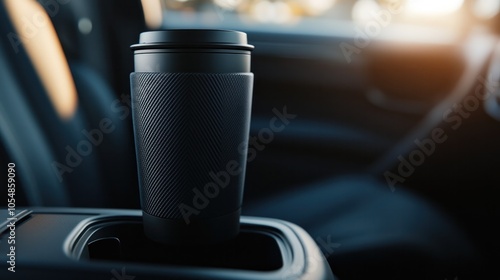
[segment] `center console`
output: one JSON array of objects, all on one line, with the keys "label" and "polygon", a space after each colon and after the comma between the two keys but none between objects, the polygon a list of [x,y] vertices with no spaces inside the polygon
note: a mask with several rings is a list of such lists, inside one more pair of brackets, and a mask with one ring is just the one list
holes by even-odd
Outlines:
[{"label": "center console", "polygon": [[[0,225],[0,260],[2,264],[0,279],[93,279],[119,280],[146,279],[287,279],[334,279],[329,266],[321,252],[310,236],[301,228],[288,222],[274,219],[242,216],[240,220],[240,233],[234,238],[222,244],[212,245],[164,245],[150,240],[144,235],[141,211],[134,210],[87,209],[69,208],[34,208],[17,213],[15,230],[10,229],[7,221]],[[11,250],[8,239],[13,231],[15,235],[15,273],[8,271],[5,266],[10,257],[3,253]],[[7,211],[0,211],[1,217],[7,217]]]}]

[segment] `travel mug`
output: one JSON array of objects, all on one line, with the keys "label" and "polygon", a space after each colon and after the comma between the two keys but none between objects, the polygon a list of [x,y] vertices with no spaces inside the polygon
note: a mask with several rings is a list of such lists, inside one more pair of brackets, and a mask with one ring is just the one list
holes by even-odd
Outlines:
[{"label": "travel mug", "polygon": [[135,72],[130,75],[131,85],[133,121],[144,228],[145,235],[155,241],[167,244],[205,244],[218,243],[233,238],[238,234],[246,164],[253,82],[253,75],[250,71],[250,56],[253,46],[249,45],[245,33],[226,30],[165,30],[141,33],[139,44],[130,46],[134,51]]}]

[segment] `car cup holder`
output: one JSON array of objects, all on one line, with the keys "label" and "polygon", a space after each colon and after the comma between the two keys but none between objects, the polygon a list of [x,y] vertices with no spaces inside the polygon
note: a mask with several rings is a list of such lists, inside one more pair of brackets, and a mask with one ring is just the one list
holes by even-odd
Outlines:
[{"label": "car cup holder", "polygon": [[[279,279],[330,280],[335,279],[325,258],[314,241],[303,229],[289,222],[273,219],[242,216],[240,220],[240,232],[236,237],[222,243],[209,245],[191,244],[176,244],[172,245],[153,241],[146,236],[143,229],[142,212],[138,210],[125,210],[74,208],[37,208],[19,212],[15,229],[16,239],[16,273],[10,273],[6,269],[0,270],[0,279],[39,279],[42,275],[44,279],[78,279],[106,280],[113,279],[212,279],[229,279],[233,280],[254,279]],[[9,230],[4,222],[0,227],[0,252],[7,252]],[[5,263],[6,254],[0,254],[0,262]],[[6,211],[0,210],[0,215],[7,216]]]},{"label": "car cup holder", "polygon": [[291,261],[290,249],[282,252],[282,248],[287,248],[287,244],[280,232],[272,228],[250,224],[246,224],[239,235],[232,240],[220,245],[204,245],[186,246],[164,245],[152,241],[144,235],[141,220],[133,217],[116,219],[105,219],[91,222],[86,229],[80,235],[71,252],[72,257],[79,260],[92,261],[110,260],[115,261],[150,264],[184,266],[189,267],[202,267],[225,268],[256,271],[271,271],[278,270]]},{"label": "car cup holder", "polygon": [[141,216],[122,216],[116,215],[87,219],[81,223],[68,238],[66,250],[68,256],[83,263],[118,262],[126,266],[133,265],[159,267],[175,267],[179,274],[190,278],[195,270],[197,277],[213,279],[334,279],[327,262],[324,258],[312,239],[300,228],[290,223],[278,220],[252,217],[241,217],[241,230],[236,238],[222,244],[208,245],[194,244],[190,246],[185,244],[179,245],[167,245],[154,242],[145,236]]}]

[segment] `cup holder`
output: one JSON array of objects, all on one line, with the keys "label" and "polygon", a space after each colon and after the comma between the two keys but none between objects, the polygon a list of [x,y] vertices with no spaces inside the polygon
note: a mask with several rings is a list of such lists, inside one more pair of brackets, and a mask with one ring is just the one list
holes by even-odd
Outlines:
[{"label": "cup holder", "polygon": [[282,250],[287,247],[282,237],[271,229],[242,223],[240,234],[234,239],[223,244],[204,246],[199,245],[187,246],[173,246],[160,244],[149,240],[144,234],[141,220],[135,217],[122,220],[105,220],[92,222],[82,231],[71,253],[73,257],[81,261],[112,261],[179,266],[204,267],[259,271],[269,271],[278,270],[283,267],[287,251]]},{"label": "cup holder", "polygon": [[[35,279],[41,275],[48,279],[69,279],[73,278],[98,280],[121,279],[149,279],[153,280],[174,279],[246,280],[296,280],[300,279],[315,280],[335,280],[327,261],[310,235],[298,226],[283,220],[257,217],[240,216],[240,233],[233,239],[218,245],[202,246],[197,244],[167,245],[156,243],[145,236],[143,228],[142,212],[138,210],[57,208],[38,208],[17,217],[19,222],[23,217],[27,217],[22,223],[16,224],[16,237],[24,242],[17,248],[16,254],[22,262],[22,269],[16,270],[17,279]],[[0,248],[7,243],[0,242]]]}]

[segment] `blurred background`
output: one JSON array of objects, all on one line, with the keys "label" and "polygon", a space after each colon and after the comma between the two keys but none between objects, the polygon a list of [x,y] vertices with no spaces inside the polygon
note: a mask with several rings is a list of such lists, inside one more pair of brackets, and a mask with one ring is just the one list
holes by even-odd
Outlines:
[{"label": "blurred background", "polygon": [[[304,188],[310,183],[348,174],[371,174],[387,185],[386,171],[397,171],[400,155],[409,154],[415,147],[414,140],[428,137],[434,128],[448,125],[444,113],[457,114],[455,107],[478,86],[486,84],[480,91],[495,95],[499,77],[497,53],[500,1],[492,0],[200,0],[83,1],[78,0],[4,0],[3,31],[7,40],[3,40],[5,71],[13,74],[23,94],[27,112],[33,115],[33,131],[25,130],[23,135],[13,135],[14,123],[8,132],[5,124],[17,120],[4,107],[3,159],[17,159],[29,175],[25,180],[27,204],[123,207],[138,207],[134,152],[130,113],[129,73],[133,71],[133,55],[128,46],[137,42],[140,31],[170,28],[236,29],[246,32],[255,49],[252,55],[252,71],[256,74],[250,135],[260,141],[255,158],[248,164],[245,199],[249,202],[285,191]],[[397,183],[403,187],[412,189],[452,212],[458,211],[460,205],[471,202],[470,185],[478,186],[478,177],[487,185],[499,183],[490,171],[495,162],[496,144],[471,142],[471,134],[482,141],[494,142],[498,125],[498,98],[488,98],[467,118],[459,115],[465,125],[453,133],[460,134],[440,146],[411,177]],[[68,165],[73,150],[77,152],[80,142],[88,138],[84,132],[97,128],[105,116],[114,121],[118,131],[106,135],[88,156],[77,153],[83,160],[75,167]],[[298,117],[263,145],[258,132],[269,126],[274,109],[285,109]],[[40,162],[26,160],[34,154],[24,147],[37,147],[50,153],[40,156]],[[452,200],[448,186],[471,181],[469,187],[454,187]],[[63,194],[54,200],[40,188]],[[102,189],[109,193],[101,200],[93,199]],[[489,197],[476,192],[479,206]],[[47,144],[41,148],[33,144],[42,137]],[[81,178],[93,179],[93,190]],[[110,199],[118,191],[125,199]],[[19,139],[27,139],[20,146]]]},{"label": "blurred background", "polygon": [[[129,75],[133,70],[133,53],[128,47],[137,42],[141,31],[175,28],[235,29],[247,32],[250,44],[256,46],[252,56],[252,71],[255,75],[251,128],[251,136],[257,141],[255,158],[248,163],[244,205],[251,205],[264,198],[283,195],[295,190],[307,190],[313,183],[347,175],[376,177],[385,191],[410,190],[449,214],[488,255],[498,257],[499,247],[494,241],[499,232],[491,228],[491,222],[500,219],[498,167],[500,163],[500,96],[498,89],[500,78],[500,0],[144,0],[140,1],[56,0],[3,0],[0,18],[0,85],[0,163],[15,162],[18,167],[20,205],[139,208],[139,204],[131,119]],[[432,138],[436,128],[443,130],[448,140],[435,144],[435,149],[403,176],[400,164],[421,148],[414,141]],[[265,139],[261,135],[275,114],[272,109],[284,111],[296,116],[283,130]],[[112,133],[102,133],[102,120],[115,126]],[[388,172],[400,176],[395,185],[387,178]]]},{"label": "blurred background", "polygon": [[[334,24],[349,21],[353,21],[361,24],[372,19],[374,14],[380,10],[388,10],[395,24],[408,24],[432,26],[446,26],[456,28],[462,28],[469,25],[473,20],[490,20],[498,14],[499,5],[498,1],[482,0],[473,1],[459,0],[432,1],[422,0],[309,0],[252,0],[248,1],[238,0],[216,0],[212,1],[194,0],[169,0],[157,1],[143,0],[143,4],[148,17],[148,25],[153,28],[163,25],[179,25],[184,24],[192,26],[219,27],[226,25],[252,30],[272,29],[267,31],[295,32],[309,28],[309,32],[318,32],[320,28],[325,32],[333,32]],[[162,11],[161,15],[158,10],[160,7]]]}]

